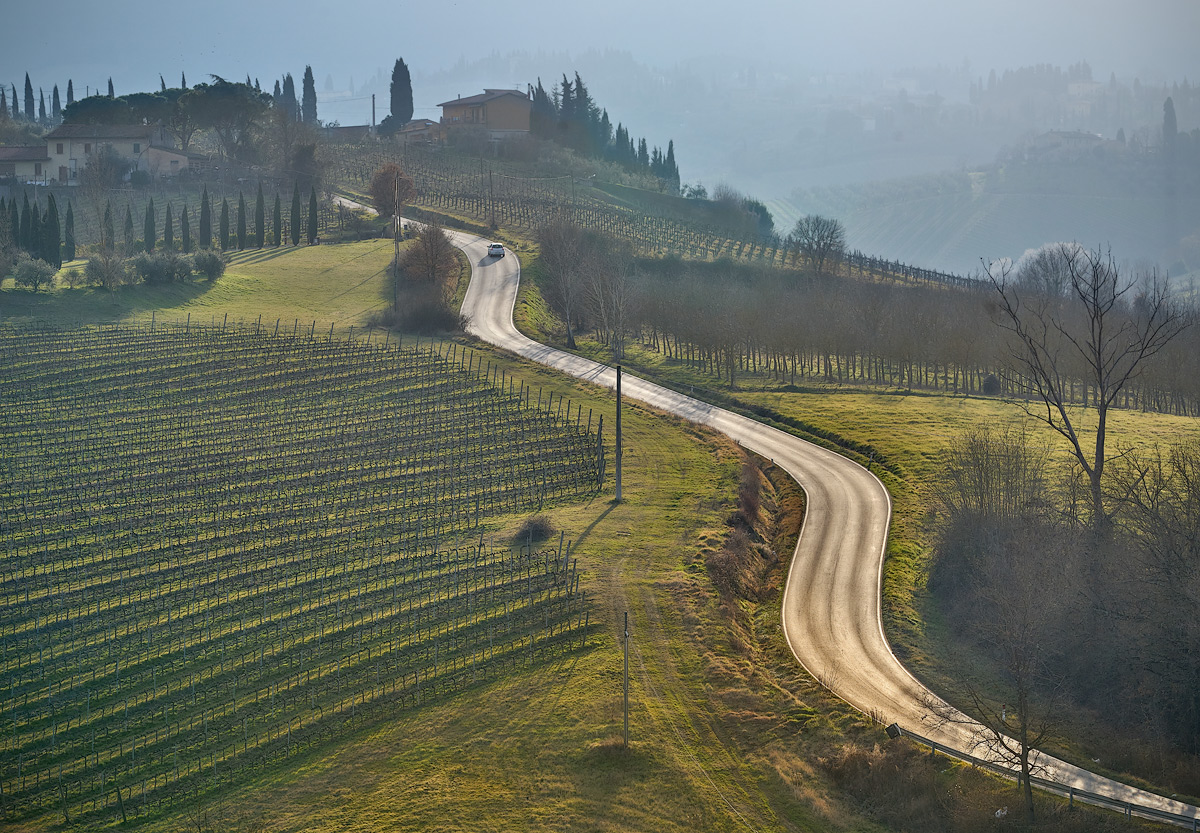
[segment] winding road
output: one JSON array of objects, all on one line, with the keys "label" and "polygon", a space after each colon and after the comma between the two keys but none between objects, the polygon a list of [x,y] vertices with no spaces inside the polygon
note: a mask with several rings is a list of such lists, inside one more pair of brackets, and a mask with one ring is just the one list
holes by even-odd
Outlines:
[{"label": "winding road", "polygon": [[[852,706],[886,724],[892,722],[952,750],[975,755],[971,726],[941,723],[930,717],[928,703],[937,698],[900,663],[890,648],[882,625],[881,580],[892,505],[888,493],[876,477],[855,462],[781,431],[627,374],[622,377],[623,394],[662,410],[721,431],[746,448],[773,461],[789,473],[807,493],[806,519],[791,563],[782,601],[782,628],[794,656],[812,676]],[[473,276],[461,310],[469,319],[468,331],[482,340],[559,371],[611,389],[616,385],[615,369],[532,341],[517,331],[512,320],[520,276],[520,263],[511,252],[504,258],[487,257],[485,239],[451,231],[452,240],[469,256]],[[1198,808],[1129,786],[1044,755],[1039,758],[1043,777],[1063,786],[1186,817],[1185,825],[1200,816]]]}]

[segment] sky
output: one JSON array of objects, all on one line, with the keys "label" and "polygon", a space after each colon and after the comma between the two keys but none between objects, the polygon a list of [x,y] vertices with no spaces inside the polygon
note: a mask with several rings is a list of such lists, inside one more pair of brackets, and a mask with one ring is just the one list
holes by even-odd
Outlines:
[{"label": "sky", "polygon": [[[479,0],[443,0],[433,3],[369,0],[262,2],[211,0],[199,5],[127,0],[118,7],[89,0],[61,0],[49,15],[39,3],[14,3],[4,12],[5,35],[0,53],[0,82],[21,88],[27,71],[36,90],[74,82],[78,95],[113,78],[117,94],[156,88],[160,72],[173,87],[184,72],[192,84],[214,73],[232,79],[259,78],[267,88],[287,71],[299,81],[306,64],[313,65],[319,91],[330,74],[337,90],[346,89],[352,76],[358,84],[403,56],[414,73],[433,72],[486,54],[518,51],[578,54],[595,48],[628,51],[639,63],[662,67],[711,53],[832,72],[969,64],[976,75],[1042,62],[1066,66],[1086,58],[1099,73],[1150,81],[1200,79],[1200,0],[910,0],[906,3],[883,0],[688,2],[677,0],[608,0],[593,4],[514,0],[504,4]],[[498,87],[533,79],[500,79]]]}]

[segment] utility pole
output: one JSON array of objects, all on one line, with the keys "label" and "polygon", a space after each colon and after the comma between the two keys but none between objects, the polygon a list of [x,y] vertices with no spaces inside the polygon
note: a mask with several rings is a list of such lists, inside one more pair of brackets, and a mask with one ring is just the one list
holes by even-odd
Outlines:
[{"label": "utility pole", "polygon": [[375,94],[372,94],[371,97],[372,106],[371,127],[371,132],[373,136],[375,134],[376,122]]},{"label": "utility pole", "polygon": [[629,747],[629,637],[628,612],[626,611],[624,615],[625,624],[624,627],[624,747]]},{"label": "utility pole", "polygon": [[615,502],[622,502],[622,421],[621,417],[622,403],[621,385],[622,375],[622,369],[619,364],[616,369],[616,428],[615,433],[616,437],[615,458],[616,473],[615,486]]},{"label": "utility pole", "polygon": [[400,283],[399,260],[400,225],[399,182],[399,176],[395,176],[394,185],[394,260],[393,264],[394,270],[394,311],[398,312]]}]

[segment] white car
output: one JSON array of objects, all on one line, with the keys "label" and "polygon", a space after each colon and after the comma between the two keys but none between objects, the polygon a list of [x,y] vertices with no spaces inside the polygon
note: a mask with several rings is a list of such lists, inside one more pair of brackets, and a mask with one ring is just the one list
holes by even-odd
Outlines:
[{"label": "white car", "polygon": [[505,257],[505,251],[503,245],[497,243],[493,243],[488,246],[487,254],[491,257]]}]

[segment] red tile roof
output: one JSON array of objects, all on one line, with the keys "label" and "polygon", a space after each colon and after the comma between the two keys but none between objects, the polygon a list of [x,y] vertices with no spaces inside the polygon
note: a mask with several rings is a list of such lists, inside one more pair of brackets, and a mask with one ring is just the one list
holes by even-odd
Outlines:
[{"label": "red tile roof", "polygon": [[0,147],[0,162],[36,161],[48,161],[50,158],[45,145],[38,146],[10,146]]}]

